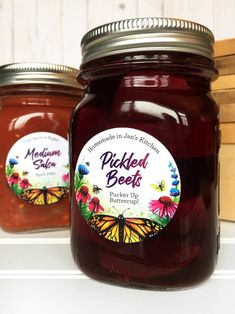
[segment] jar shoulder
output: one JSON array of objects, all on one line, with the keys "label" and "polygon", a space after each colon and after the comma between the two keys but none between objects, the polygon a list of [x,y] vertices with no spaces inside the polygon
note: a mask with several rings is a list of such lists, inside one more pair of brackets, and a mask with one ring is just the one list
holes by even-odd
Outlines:
[{"label": "jar shoulder", "polygon": [[184,113],[186,115],[192,117],[206,116],[207,118],[216,119],[219,112],[219,108],[209,91],[200,91],[159,90],[152,90],[144,91],[141,89],[135,89],[122,92],[121,91],[110,93],[106,93],[86,94],[82,101],[77,106],[73,114],[75,120],[87,118],[94,119],[102,118],[105,119],[112,114],[113,119],[116,116],[120,116],[124,117],[130,115],[134,118],[136,116],[154,119],[158,119],[164,115],[173,116]]}]

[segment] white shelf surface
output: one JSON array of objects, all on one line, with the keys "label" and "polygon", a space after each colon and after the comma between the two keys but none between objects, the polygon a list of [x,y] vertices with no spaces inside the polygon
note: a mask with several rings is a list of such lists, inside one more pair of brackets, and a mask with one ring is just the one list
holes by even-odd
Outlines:
[{"label": "white shelf surface", "polygon": [[170,292],[151,291],[123,288],[100,283],[88,278],[79,271],[72,258],[70,248],[69,230],[62,231],[28,234],[11,234],[0,231],[0,314],[7,314],[87,314],[128,314],[164,313],[185,314],[219,314],[224,313],[235,314],[235,223],[227,222],[221,222],[221,247],[216,269],[211,278],[198,287],[186,290]]}]

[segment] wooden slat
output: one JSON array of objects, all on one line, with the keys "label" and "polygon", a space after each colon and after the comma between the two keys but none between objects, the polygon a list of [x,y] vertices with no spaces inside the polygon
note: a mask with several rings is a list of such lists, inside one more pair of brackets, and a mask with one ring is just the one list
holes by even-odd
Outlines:
[{"label": "wooden slat", "polygon": [[83,36],[87,31],[87,0],[81,0],[77,1],[71,0],[62,0],[62,56],[63,64],[77,68],[79,68],[81,61],[81,54],[80,43]]},{"label": "wooden slat", "polygon": [[235,123],[222,123],[220,124],[221,134],[221,143],[224,144],[235,144]]},{"label": "wooden slat", "polygon": [[213,18],[213,14],[208,14],[209,12],[213,12],[214,2],[213,0],[206,0],[208,1],[200,0],[197,1],[193,0],[186,0],[176,1],[168,0],[164,0],[164,16],[175,17],[194,21],[203,24],[211,29],[213,28],[214,24]]},{"label": "wooden slat", "polygon": [[[55,0],[41,0],[37,2],[37,16],[36,20],[37,36],[37,58],[44,62],[62,63],[62,31],[61,33],[62,25],[62,18],[61,20],[62,10],[61,1]],[[28,4],[32,1],[26,1]],[[72,34],[73,36],[76,34]]]},{"label": "wooden slat", "polygon": [[234,89],[224,90],[213,90],[212,93],[214,97],[218,104],[228,104],[235,103],[235,87]]},{"label": "wooden slat", "polygon": [[[235,55],[228,55],[230,56],[225,56],[219,57],[215,59],[216,63],[216,67],[218,68],[220,76],[225,75],[235,74]],[[235,47],[234,48],[235,50]]]},{"label": "wooden slat", "polygon": [[231,104],[220,105],[220,121],[221,123],[228,122],[235,122],[235,103],[231,103]]},{"label": "wooden slat", "polygon": [[12,63],[14,58],[13,57],[14,53],[13,40],[13,12],[12,10],[13,4],[12,0],[1,0],[0,4],[0,58],[0,64],[3,64]]},{"label": "wooden slat", "polygon": [[[173,0],[130,0],[126,1],[120,0],[32,0],[0,0],[0,28],[2,31],[0,34],[0,64],[23,60],[62,62],[69,65],[76,66],[80,63],[79,47],[82,34],[92,27],[108,22],[119,19],[140,16],[164,16],[175,17],[193,20],[203,24],[211,29],[214,33],[216,39],[228,38],[235,38],[234,16],[235,6],[234,0],[228,0],[225,5],[224,0],[210,0],[206,1],[202,0],[197,1],[193,0],[171,1]],[[234,39],[224,49],[216,48],[216,55],[220,56],[234,53]]]},{"label": "wooden slat", "polygon": [[113,21],[122,19],[133,18],[137,16],[137,5],[136,0],[120,1],[122,0],[108,0],[110,1],[102,0],[89,0],[88,5],[88,29],[90,29],[102,25],[100,24],[108,23]]},{"label": "wooden slat", "polygon": [[[13,44],[14,46],[14,62],[29,62],[40,61],[37,55],[37,48],[38,50],[37,40],[36,11],[37,7],[36,6],[36,0],[31,0],[29,5],[28,1],[21,0],[14,1],[13,11],[14,23],[13,22],[14,28]],[[22,11],[23,13],[24,18],[22,18]]]},{"label": "wooden slat", "polygon": [[212,15],[214,19],[214,34],[216,39],[233,38],[235,37],[234,17],[230,19],[230,17],[233,11],[233,16],[234,16],[235,8],[235,1],[233,0],[215,0],[214,3],[213,10],[206,13]]},{"label": "wooden slat", "polygon": [[163,15],[164,4],[164,0],[143,0],[137,0],[137,13],[138,17],[149,17],[153,16],[160,17]]},{"label": "wooden slat", "polygon": [[231,38],[229,39],[219,40],[215,42],[214,49],[215,57],[221,57],[235,54],[235,38]]},{"label": "wooden slat", "polygon": [[231,74],[233,75],[227,75],[221,76],[214,82],[212,82],[212,90],[216,91],[216,90],[233,89],[235,88],[235,74]]},{"label": "wooden slat", "polygon": [[235,206],[234,208],[235,200],[235,189],[234,185],[235,171],[235,144],[222,144],[220,150],[220,155],[219,153],[220,161],[220,210],[221,214],[220,215],[221,219],[230,220],[235,221]]}]

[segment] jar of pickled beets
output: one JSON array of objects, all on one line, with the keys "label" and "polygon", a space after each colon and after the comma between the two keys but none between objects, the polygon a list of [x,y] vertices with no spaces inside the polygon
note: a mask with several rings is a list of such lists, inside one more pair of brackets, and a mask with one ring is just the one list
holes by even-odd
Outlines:
[{"label": "jar of pickled beets", "polygon": [[71,165],[72,211],[71,244],[74,258],[80,269],[90,277],[103,281],[120,285],[144,288],[169,290],[195,286],[210,276],[215,268],[219,244],[217,171],[219,143],[218,136],[218,108],[210,93],[210,81],[216,79],[217,75],[213,58],[213,35],[206,27],[190,21],[164,18],[137,18],[103,25],[88,32],[82,39],[82,50],[83,58],[79,80],[87,86],[85,97],[75,109],[71,122]]},{"label": "jar of pickled beets", "polygon": [[69,121],[72,111],[82,96],[82,88],[77,81],[78,70],[60,65],[39,63],[17,63],[0,66],[0,147],[0,227],[9,232],[34,231],[68,227],[70,223],[70,210],[68,193],[69,189],[69,166],[67,133]]}]

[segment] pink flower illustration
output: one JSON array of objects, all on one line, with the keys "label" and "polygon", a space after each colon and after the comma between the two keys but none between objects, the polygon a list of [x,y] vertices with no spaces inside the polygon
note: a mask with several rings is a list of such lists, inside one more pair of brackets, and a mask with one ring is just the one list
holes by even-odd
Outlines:
[{"label": "pink flower illustration", "polygon": [[29,182],[27,178],[26,178],[22,179],[22,181],[20,182],[20,186],[22,189],[26,189],[31,186],[32,186]]},{"label": "pink flower illustration", "polygon": [[100,201],[98,197],[94,196],[91,200],[89,204],[89,208],[91,212],[98,213],[100,211],[104,211],[104,208],[100,205]]},{"label": "pink flower illustration", "polygon": [[157,200],[153,200],[149,203],[149,207],[150,211],[154,214],[158,214],[160,218],[165,217],[167,217],[172,218],[177,208],[177,204],[173,202],[171,198],[167,196],[162,196]]},{"label": "pink flower illustration", "polygon": [[15,172],[10,176],[9,175],[8,182],[8,183],[13,185],[14,184],[18,184],[21,180],[20,175],[19,177],[19,173]]},{"label": "pink flower illustration", "polygon": [[62,180],[65,182],[68,182],[69,180],[69,173],[67,173],[62,176]]},{"label": "pink flower illustration", "polygon": [[80,203],[84,204],[91,199],[91,197],[89,193],[89,190],[87,186],[83,185],[76,194],[76,198],[77,202],[82,202]]}]

